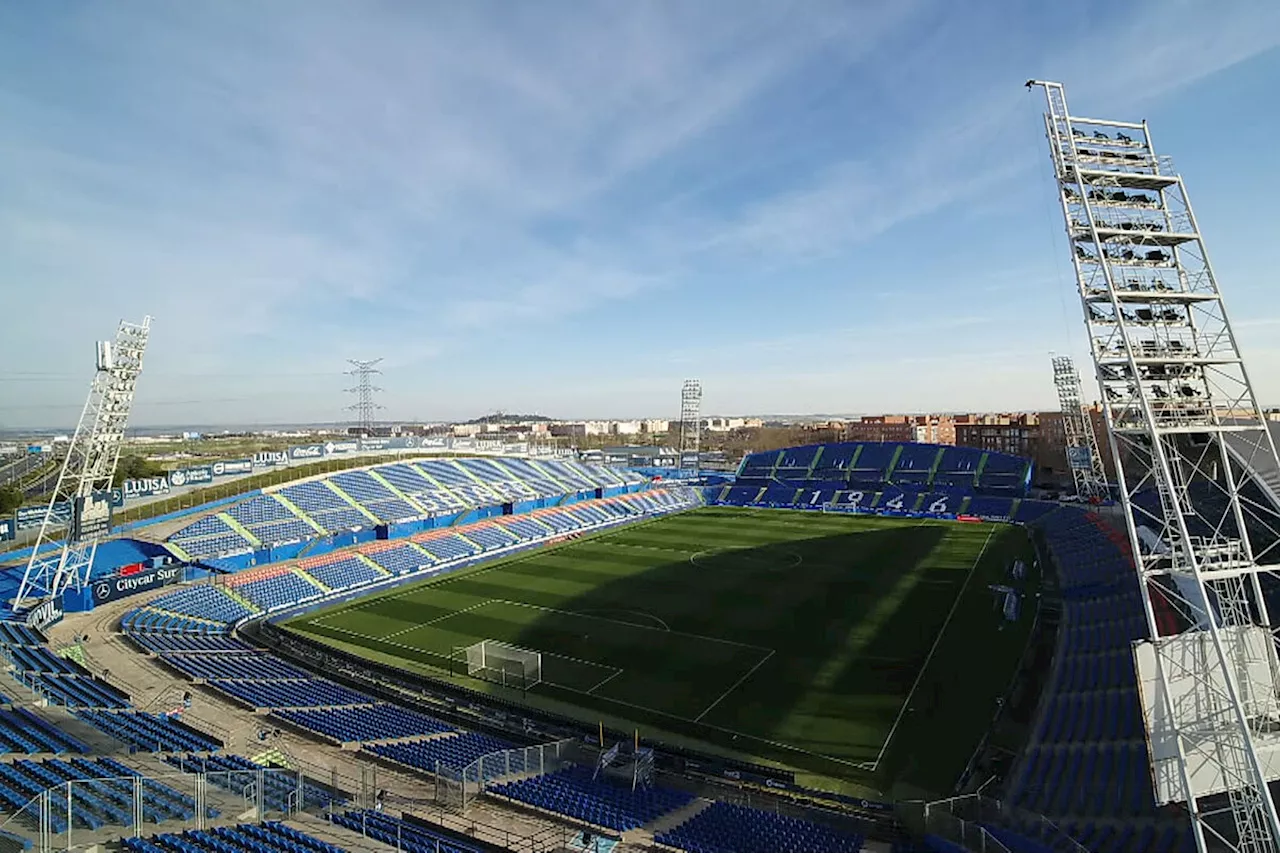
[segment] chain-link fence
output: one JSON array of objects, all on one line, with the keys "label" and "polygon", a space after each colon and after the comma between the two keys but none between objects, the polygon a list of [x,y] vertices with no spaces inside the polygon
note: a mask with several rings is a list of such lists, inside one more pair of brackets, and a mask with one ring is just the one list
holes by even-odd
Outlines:
[{"label": "chain-link fence", "polygon": [[436,769],[436,796],[438,804],[456,809],[465,809],[486,787],[520,778],[537,776],[557,771],[569,760],[569,748],[576,743],[572,738],[545,744],[504,750],[484,755],[462,769],[440,765]]}]

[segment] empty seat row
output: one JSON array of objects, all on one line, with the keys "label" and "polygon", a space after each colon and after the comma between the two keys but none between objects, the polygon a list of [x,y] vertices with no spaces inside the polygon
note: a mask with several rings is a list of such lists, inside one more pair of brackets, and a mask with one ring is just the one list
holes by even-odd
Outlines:
[{"label": "empty seat row", "polygon": [[391,704],[379,703],[365,707],[347,707],[313,710],[278,710],[273,715],[287,722],[341,742],[349,742],[399,739],[451,731],[453,727],[434,718]]},{"label": "empty seat row", "polygon": [[212,751],[222,748],[222,742],[190,727],[173,717],[140,712],[76,711],[76,717],[130,746],[130,751],[159,752],[184,751]]}]

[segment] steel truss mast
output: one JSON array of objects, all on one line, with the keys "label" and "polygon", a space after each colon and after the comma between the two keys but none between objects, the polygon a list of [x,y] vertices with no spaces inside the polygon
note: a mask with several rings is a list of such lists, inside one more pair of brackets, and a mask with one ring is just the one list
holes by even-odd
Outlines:
[{"label": "steel truss mast", "polygon": [[[140,325],[121,321],[114,342],[98,342],[96,370],[87,400],[74,433],[13,606],[16,610],[61,594],[68,587],[80,588],[87,584],[99,537],[110,529],[110,492],[131,410],[135,388],[149,336],[150,320],[147,316]],[[61,547],[46,548],[63,523],[67,526]],[[57,509],[69,506],[69,516]]]},{"label": "steel truss mast", "polygon": [[1262,532],[1269,513],[1253,483],[1254,472],[1277,463],[1276,449],[1254,393],[1184,183],[1167,158],[1156,154],[1147,124],[1070,116],[1062,84],[1029,80],[1047,93],[1045,125],[1109,436],[1150,638],[1150,703],[1164,709],[1169,748],[1168,800],[1187,803],[1198,849],[1280,852],[1280,824],[1267,782],[1276,775],[1269,757],[1276,746],[1275,653],[1259,563],[1276,541]]}]

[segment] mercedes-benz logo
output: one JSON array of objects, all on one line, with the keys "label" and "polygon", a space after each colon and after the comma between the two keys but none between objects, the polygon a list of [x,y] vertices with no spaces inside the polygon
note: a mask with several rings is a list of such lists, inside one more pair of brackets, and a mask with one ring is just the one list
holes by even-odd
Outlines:
[{"label": "mercedes-benz logo", "polygon": [[111,593],[111,585],[107,582],[101,582],[96,587],[95,593],[99,599],[105,599],[109,597]]}]

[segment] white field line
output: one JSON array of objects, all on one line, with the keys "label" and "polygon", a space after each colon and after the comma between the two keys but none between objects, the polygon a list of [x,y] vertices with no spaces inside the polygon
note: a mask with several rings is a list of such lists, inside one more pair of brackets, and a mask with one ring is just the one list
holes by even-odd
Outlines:
[{"label": "white field line", "polygon": [[[865,769],[867,763],[852,761],[814,752],[797,746],[749,734],[725,727],[698,721],[691,718],[623,700],[602,696],[594,696],[598,700],[639,710],[665,718],[687,723],[694,723],[716,731],[735,736],[747,741],[764,744],[777,749],[821,759],[859,769]],[[436,657],[447,658],[443,654],[395,642],[387,644],[421,654],[425,653]],[[377,642],[383,642],[375,638],[347,629],[330,626],[330,629],[362,639]],[[544,681],[564,691],[585,695],[592,695],[581,689]]]},{"label": "white field line", "polygon": [[587,694],[592,694],[598,689],[606,684],[614,678],[623,673],[624,669],[618,668],[615,672],[608,676],[586,691]]},{"label": "white field line", "polygon": [[[870,769],[874,771],[878,766],[906,712],[915,693],[957,609],[965,591],[983,556],[996,527],[992,525],[977,556],[974,561],[926,657],[896,717],[894,722],[881,747],[874,762],[870,763]],[[864,762],[863,767],[867,766]]]},{"label": "white field line", "polygon": [[726,697],[738,687],[757,670],[775,654],[775,650],[770,649],[767,654],[704,710],[694,720],[694,722],[699,722]]},{"label": "white field line", "polygon": [[384,639],[387,639],[409,633],[420,628],[428,626],[454,617],[485,606],[495,601],[490,599],[460,610],[451,612],[433,619],[396,631],[385,636]]}]

